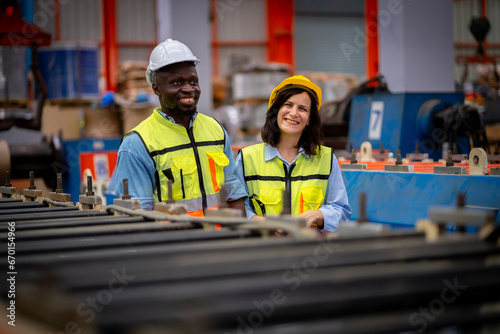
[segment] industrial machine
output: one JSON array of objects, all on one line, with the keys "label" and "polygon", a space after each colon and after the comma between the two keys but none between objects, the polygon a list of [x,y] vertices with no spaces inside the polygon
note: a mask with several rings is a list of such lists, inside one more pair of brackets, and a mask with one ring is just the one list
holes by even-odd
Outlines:
[{"label": "industrial machine", "polygon": [[452,120],[453,116],[440,116],[444,109],[464,102],[464,95],[460,93],[376,93],[357,95],[353,97],[349,121],[349,134],[348,139],[354,148],[359,148],[364,141],[369,141],[375,148],[383,144],[385,148],[394,152],[399,149],[403,156],[414,151],[417,144],[421,152],[428,154],[430,158],[438,160],[443,157],[442,150],[452,149],[457,144],[457,153],[469,153],[468,135],[457,126],[473,129],[478,127],[476,123],[472,124],[472,115],[463,115],[459,112],[454,112],[464,118]]},{"label": "industrial machine", "polygon": [[391,93],[382,75],[378,75],[374,78],[362,83],[354,89],[342,100],[325,104],[320,111],[325,135],[325,143],[337,149],[347,149],[349,154],[352,148],[359,150],[363,142],[368,141],[375,147],[382,146],[386,149],[393,152],[400,150],[403,156],[414,151],[417,146],[420,153],[428,154],[429,158],[436,160],[446,157],[447,150],[452,150],[452,153],[467,154],[472,147],[482,147],[489,153],[489,147],[482,118],[477,109],[464,103],[464,93]]},{"label": "industrial machine", "polygon": [[[490,212],[499,225],[500,198],[497,190],[499,186],[497,176],[500,159],[498,151],[490,152],[482,119],[477,109],[464,103],[464,95],[460,93],[391,93],[382,75],[380,75],[361,84],[343,100],[326,104],[320,109],[325,135],[325,143],[336,148],[335,153],[341,166],[343,178],[353,212],[352,219],[358,219],[358,210],[362,204],[359,199],[360,194],[366,194],[367,214],[371,221],[390,225],[398,228],[413,227],[416,221],[426,218],[428,208],[434,205],[454,205],[456,197],[462,192],[467,193],[467,207]],[[470,145],[484,150],[479,154],[469,155]],[[482,165],[479,172],[475,171],[478,164]]]}]

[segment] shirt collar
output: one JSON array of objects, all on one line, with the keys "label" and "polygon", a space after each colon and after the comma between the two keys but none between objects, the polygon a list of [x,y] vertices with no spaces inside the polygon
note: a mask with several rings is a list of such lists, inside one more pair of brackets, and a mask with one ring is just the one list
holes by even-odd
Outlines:
[{"label": "shirt collar", "polygon": [[[283,160],[281,157],[277,148],[272,146],[268,144],[265,144],[264,151],[265,155],[264,159],[266,160],[264,161],[269,161],[276,157],[281,158],[279,159]],[[301,154],[303,154],[306,158],[310,158],[310,155],[309,155],[305,153],[303,147],[299,148],[299,149],[297,157]]]},{"label": "shirt collar", "polygon": [[[173,118],[162,111],[160,107],[159,106],[156,110],[161,116],[175,124],[177,124]],[[199,112],[195,112],[192,116],[190,122],[189,127],[192,127],[193,122],[196,117],[198,113]]]}]

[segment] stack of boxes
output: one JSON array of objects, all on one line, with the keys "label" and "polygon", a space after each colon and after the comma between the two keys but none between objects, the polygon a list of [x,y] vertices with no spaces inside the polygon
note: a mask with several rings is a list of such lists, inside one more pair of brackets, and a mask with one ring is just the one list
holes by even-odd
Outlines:
[{"label": "stack of boxes", "polygon": [[146,82],[145,75],[148,64],[146,61],[128,61],[120,64],[117,75],[118,89],[118,93],[122,95],[124,99],[130,102],[139,102],[144,99],[145,94],[153,94],[152,87]]}]

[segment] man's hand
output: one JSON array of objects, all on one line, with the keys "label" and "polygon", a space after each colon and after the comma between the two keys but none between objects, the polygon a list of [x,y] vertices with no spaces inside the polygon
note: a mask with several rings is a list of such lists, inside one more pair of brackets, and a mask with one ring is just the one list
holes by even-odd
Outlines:
[{"label": "man's hand", "polygon": [[298,215],[297,217],[306,219],[306,227],[310,227],[314,224],[319,227],[323,227],[324,223],[324,217],[321,211],[319,210],[310,210]]}]

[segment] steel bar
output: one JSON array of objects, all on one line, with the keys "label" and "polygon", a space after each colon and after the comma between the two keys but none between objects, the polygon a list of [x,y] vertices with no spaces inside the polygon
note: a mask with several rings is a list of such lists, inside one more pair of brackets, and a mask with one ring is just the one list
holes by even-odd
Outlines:
[{"label": "steel bar", "polygon": [[[52,219],[51,218],[38,220],[16,221],[16,231],[42,230],[51,228],[66,227],[71,227],[92,226],[113,224],[143,222],[150,221],[141,217],[118,216],[112,215],[107,215],[105,216],[101,216],[97,219],[93,217],[62,218]],[[0,223],[0,232],[8,232],[8,225]]]},{"label": "steel bar", "polygon": [[42,203],[38,202],[20,202],[4,203],[0,202],[0,213],[5,210],[14,209],[18,209],[22,210],[30,208],[47,208],[48,206]]},{"label": "steel bar", "polygon": [[50,212],[45,212],[23,213],[18,214],[9,216],[7,215],[0,215],[0,225],[5,224],[11,221],[16,221],[37,220],[47,218],[71,218],[78,217],[105,216],[110,214],[106,212],[97,211],[93,210],[85,210],[79,211],[77,207],[76,210],[72,208],[63,208],[50,208],[53,209],[61,209],[59,210],[53,210]]},{"label": "steel bar", "polygon": [[[137,222],[138,218],[135,218],[135,222],[130,222],[117,224],[94,226],[90,226],[76,227],[70,226],[40,230],[26,231],[20,231],[16,232],[16,238],[19,243],[37,240],[42,241],[46,239],[69,238],[75,237],[94,236],[117,235],[121,235],[131,233],[136,233],[159,232],[172,229],[176,223],[156,222],[148,222],[141,218],[138,219],[142,222]],[[137,234],[137,238],[140,238],[141,234]],[[181,224],[185,227],[185,224]]]},{"label": "steel bar", "polygon": [[[36,214],[41,213],[54,213],[60,211],[78,211],[78,207],[45,207],[38,208],[16,209],[12,209],[0,210],[0,220],[5,220],[7,215],[11,215],[13,217],[16,215],[19,215],[32,213]],[[7,217],[7,220],[12,220],[16,218],[14,218]]]},{"label": "steel bar", "polygon": [[8,198],[0,198],[0,202],[1,204],[6,203],[17,203],[22,202],[22,199]]}]

